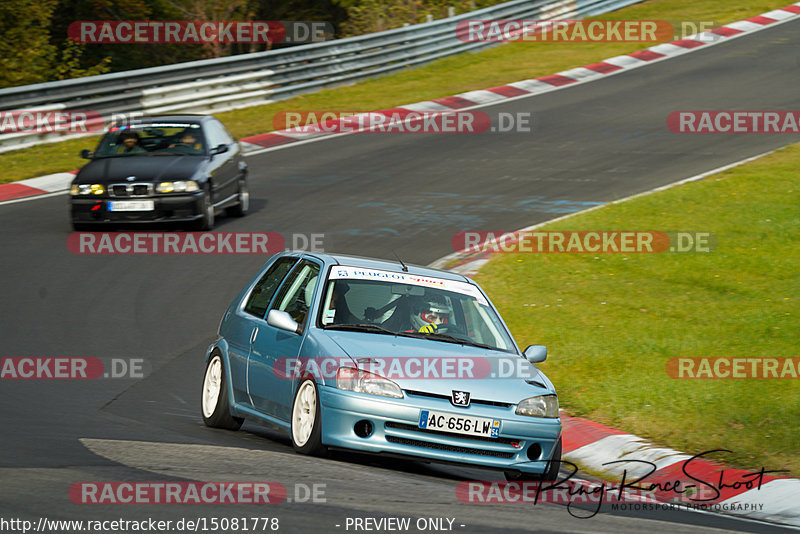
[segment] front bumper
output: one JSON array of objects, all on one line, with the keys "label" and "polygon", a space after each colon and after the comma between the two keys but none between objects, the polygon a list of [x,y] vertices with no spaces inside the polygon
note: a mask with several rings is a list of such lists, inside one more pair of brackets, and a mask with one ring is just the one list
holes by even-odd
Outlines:
[{"label": "front bumper", "polygon": [[[83,224],[134,223],[181,222],[197,220],[203,216],[203,191],[192,193],[175,195],[123,198],[113,198],[105,197],[95,198],[79,196],[71,197],[71,213],[73,222]],[[108,211],[108,201],[153,200],[155,205],[153,211],[124,211],[118,212]]]},{"label": "front bumper", "polygon": [[[325,445],[376,453],[390,453],[414,456],[438,461],[459,463],[491,468],[517,470],[527,473],[545,473],[547,463],[561,434],[561,423],[559,419],[548,419],[519,416],[514,413],[515,408],[473,404],[467,409],[453,407],[447,400],[406,394],[402,400],[350,392],[320,385],[319,390],[323,414],[322,441]],[[461,415],[501,419],[501,431],[498,438],[473,437],[418,428],[420,410],[433,410]],[[354,429],[357,423],[366,420],[372,424],[372,434],[366,437],[359,437]],[[534,459],[529,458],[530,450]]]}]

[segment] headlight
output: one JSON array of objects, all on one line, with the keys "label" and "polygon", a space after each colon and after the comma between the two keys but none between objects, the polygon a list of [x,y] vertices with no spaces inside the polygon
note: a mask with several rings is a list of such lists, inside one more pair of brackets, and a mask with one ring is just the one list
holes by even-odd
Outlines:
[{"label": "headlight", "polygon": [[175,181],[173,182],[160,182],[156,188],[156,191],[160,193],[185,192],[192,192],[200,190],[196,181]]},{"label": "headlight", "polygon": [[350,367],[340,367],[337,372],[337,386],[339,389],[374,395],[384,396],[396,398],[403,398],[402,389],[394,382],[378,375]]},{"label": "headlight", "polygon": [[105,187],[101,184],[73,184],[70,190],[70,194],[74,196],[79,195],[101,195],[105,193]]},{"label": "headlight", "polygon": [[515,413],[519,415],[548,418],[558,418],[559,408],[557,396],[553,395],[543,395],[529,398],[521,401],[518,405]]}]

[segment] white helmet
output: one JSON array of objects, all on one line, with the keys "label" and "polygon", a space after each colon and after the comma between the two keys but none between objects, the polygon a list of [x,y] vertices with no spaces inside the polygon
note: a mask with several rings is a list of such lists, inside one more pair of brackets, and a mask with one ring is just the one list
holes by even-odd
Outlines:
[{"label": "white helmet", "polygon": [[452,320],[452,308],[447,304],[435,301],[428,301],[420,308],[418,313],[412,315],[412,320],[414,327],[418,330],[424,326],[430,324],[442,327],[446,327]]}]

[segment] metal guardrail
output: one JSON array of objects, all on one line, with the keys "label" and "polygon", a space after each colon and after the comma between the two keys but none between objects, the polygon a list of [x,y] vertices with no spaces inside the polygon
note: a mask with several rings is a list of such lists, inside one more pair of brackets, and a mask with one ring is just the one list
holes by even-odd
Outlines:
[{"label": "metal guardrail", "polygon": [[[495,6],[435,21],[354,37],[263,52],[245,54],[10,88],[0,90],[0,110],[92,111],[106,117],[113,113],[208,113],[265,104],[303,94],[401,70],[452,55],[476,50],[497,44],[490,42],[469,42],[459,39],[455,28],[462,20],[537,19],[566,19],[594,15],[637,3],[643,0],[513,0]],[[52,133],[16,133],[0,134],[0,152],[71,138],[94,134],[61,134]]]}]

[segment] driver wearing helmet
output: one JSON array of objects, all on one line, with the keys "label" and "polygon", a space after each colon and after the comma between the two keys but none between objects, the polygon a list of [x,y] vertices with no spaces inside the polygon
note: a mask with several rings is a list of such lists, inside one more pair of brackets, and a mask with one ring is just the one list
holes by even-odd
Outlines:
[{"label": "driver wearing helmet", "polygon": [[450,306],[444,303],[432,301],[429,301],[422,306],[420,313],[412,316],[412,322],[419,332],[424,333],[437,333],[442,329],[446,330],[452,318],[452,310]]}]

